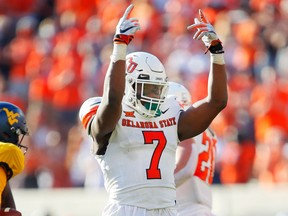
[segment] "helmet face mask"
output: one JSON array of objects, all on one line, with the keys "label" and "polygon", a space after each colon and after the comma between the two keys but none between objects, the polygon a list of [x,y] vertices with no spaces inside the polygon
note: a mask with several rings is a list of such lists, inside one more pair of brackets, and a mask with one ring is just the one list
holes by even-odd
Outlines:
[{"label": "helmet face mask", "polygon": [[[11,143],[16,145],[20,148],[24,148],[24,153],[27,151],[28,147],[21,145],[22,139],[23,141],[24,136],[29,134],[26,122],[26,119],[21,109],[14,105],[10,103],[6,102],[0,102],[0,141],[5,142]],[[21,138],[19,137],[22,136]]]},{"label": "helmet face mask", "polygon": [[141,81],[137,80],[135,85],[137,102],[136,105],[137,109],[142,110],[142,112],[146,112],[147,109],[147,113],[151,114],[151,117],[159,115],[157,112],[160,112],[161,104],[163,104],[166,97],[167,89],[167,84],[165,83],[155,83],[147,81]]},{"label": "helmet face mask", "polygon": [[154,56],[148,53],[142,52],[136,52],[128,55],[126,59],[126,87],[125,92],[126,102],[130,107],[134,108],[137,112],[146,117],[155,117],[160,116],[161,112],[160,110],[163,103],[166,97],[168,88],[167,77],[164,67],[160,61]]}]

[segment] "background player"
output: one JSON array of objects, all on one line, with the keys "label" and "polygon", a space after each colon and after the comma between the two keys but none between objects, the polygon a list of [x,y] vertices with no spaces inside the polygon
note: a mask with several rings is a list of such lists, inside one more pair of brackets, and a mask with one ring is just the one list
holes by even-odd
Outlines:
[{"label": "background player", "polygon": [[[13,104],[6,102],[0,102],[0,182],[1,204],[1,208],[0,215],[6,215],[9,210],[6,208],[11,208],[16,209],[16,208],[12,192],[8,181],[15,176],[22,172],[24,168],[24,155],[29,148],[21,144],[23,139],[25,135],[28,135],[28,130],[25,117],[21,109]],[[17,215],[21,215],[19,211]]]},{"label": "background player", "polygon": [[[176,160],[175,179],[177,196],[178,214],[180,216],[212,216],[212,192],[211,185],[213,181],[215,162],[217,137],[210,127],[202,133],[191,139],[188,139],[178,144],[176,155]],[[168,97],[174,97],[185,111],[187,109],[192,105],[191,95],[187,89],[181,84],[174,82],[169,82],[169,86]]]},{"label": "background player", "polygon": [[223,48],[212,26],[201,11],[199,13],[201,21],[195,18],[195,23],[187,28],[190,30],[197,30],[193,39],[202,39],[211,54],[211,69],[209,77],[208,94],[206,98],[199,102],[197,107],[182,111],[177,101],[172,98],[166,100],[168,83],[165,69],[159,59],[153,55],[145,52],[135,52],[127,55],[127,46],[134,37],[135,32],[140,29],[138,20],[134,18],[128,18],[134,6],[130,5],[117,25],[111,61],[105,77],[104,89],[102,99],[96,114],[88,121],[86,127],[93,140],[93,152],[101,167],[104,176],[105,186],[109,194],[108,205],[104,208],[103,215],[129,216],[160,215],[176,215],[176,190],[174,180],[175,159],[177,142],[190,138],[204,131],[221,110],[225,108],[227,101],[227,84]]}]

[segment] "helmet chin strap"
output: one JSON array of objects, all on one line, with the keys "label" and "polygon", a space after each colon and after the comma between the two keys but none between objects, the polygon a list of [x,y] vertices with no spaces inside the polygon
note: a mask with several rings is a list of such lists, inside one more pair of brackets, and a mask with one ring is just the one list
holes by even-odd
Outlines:
[{"label": "helmet chin strap", "polygon": [[24,156],[28,150],[28,147],[20,144],[22,143],[22,142],[25,135],[23,133],[22,136],[20,140],[21,141],[19,141],[17,146],[21,149],[23,148],[24,150],[23,149]]},{"label": "helmet chin strap", "polygon": [[161,116],[162,113],[161,112],[159,108],[158,108],[155,114],[155,117],[157,117]]}]

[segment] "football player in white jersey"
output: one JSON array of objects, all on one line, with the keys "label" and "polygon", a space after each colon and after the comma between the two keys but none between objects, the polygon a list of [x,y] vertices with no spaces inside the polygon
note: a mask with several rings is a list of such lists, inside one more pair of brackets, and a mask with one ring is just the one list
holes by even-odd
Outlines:
[{"label": "football player in white jersey", "polygon": [[[213,216],[212,211],[212,192],[211,185],[213,181],[215,162],[217,137],[211,128],[208,128],[202,133],[191,139],[184,140],[183,142],[179,143],[176,152],[176,162],[175,177],[177,200],[178,216]],[[185,111],[187,109],[192,105],[191,95],[187,89],[181,84],[174,82],[169,82],[169,86],[168,97],[174,97]]]},{"label": "football player in white jersey", "polygon": [[87,133],[93,138],[93,153],[99,163],[103,173],[105,187],[109,195],[109,200],[103,211],[102,216],[167,216],[177,215],[176,202],[176,191],[174,177],[176,149],[178,142],[195,136],[204,131],[215,117],[227,106],[227,82],[223,50],[221,43],[213,27],[207,20],[202,11],[199,11],[200,19],[195,18],[195,23],[187,28],[191,31],[195,30],[194,39],[202,40],[210,52],[211,68],[209,75],[208,95],[193,108],[183,111],[176,100],[172,98],[166,98],[168,87],[167,75],[164,67],[157,57],[149,53],[143,52],[134,52],[127,55],[127,47],[140,27],[138,19],[129,17],[134,6],[130,5],[117,25],[111,60],[105,78],[102,100],[95,115],[91,115],[90,111],[85,112],[79,117],[86,127]]}]

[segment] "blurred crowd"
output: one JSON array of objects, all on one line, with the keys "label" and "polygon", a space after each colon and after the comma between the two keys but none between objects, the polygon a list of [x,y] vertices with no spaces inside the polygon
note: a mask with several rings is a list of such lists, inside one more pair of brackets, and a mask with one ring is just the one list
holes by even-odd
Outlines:
[{"label": "blurred crowd", "polygon": [[[204,11],[215,28],[224,45],[226,63],[228,71],[229,99],[227,108],[213,121],[212,126],[219,138],[216,171],[214,183],[223,184],[246,183],[253,181],[263,184],[268,183],[288,183],[288,25],[288,0],[135,0],[132,16],[139,17],[141,28],[129,47],[129,52],[141,50],[153,53],[164,63],[169,79],[181,83],[191,91],[193,103],[206,95],[207,76],[210,65],[209,56],[204,54],[205,47],[202,42],[193,40],[191,32],[187,31],[186,27],[194,22],[200,8]],[[25,111],[31,135],[23,140],[29,147],[26,157],[26,170],[14,181],[16,186],[26,188],[90,187],[103,187],[102,176],[97,163],[90,154],[90,141],[84,134],[78,119],[79,108],[83,101],[92,96],[101,96],[104,76],[108,65],[112,47],[112,40],[118,20],[131,1],[123,0],[69,0],[10,0],[0,2],[0,100],[13,102]]]}]

